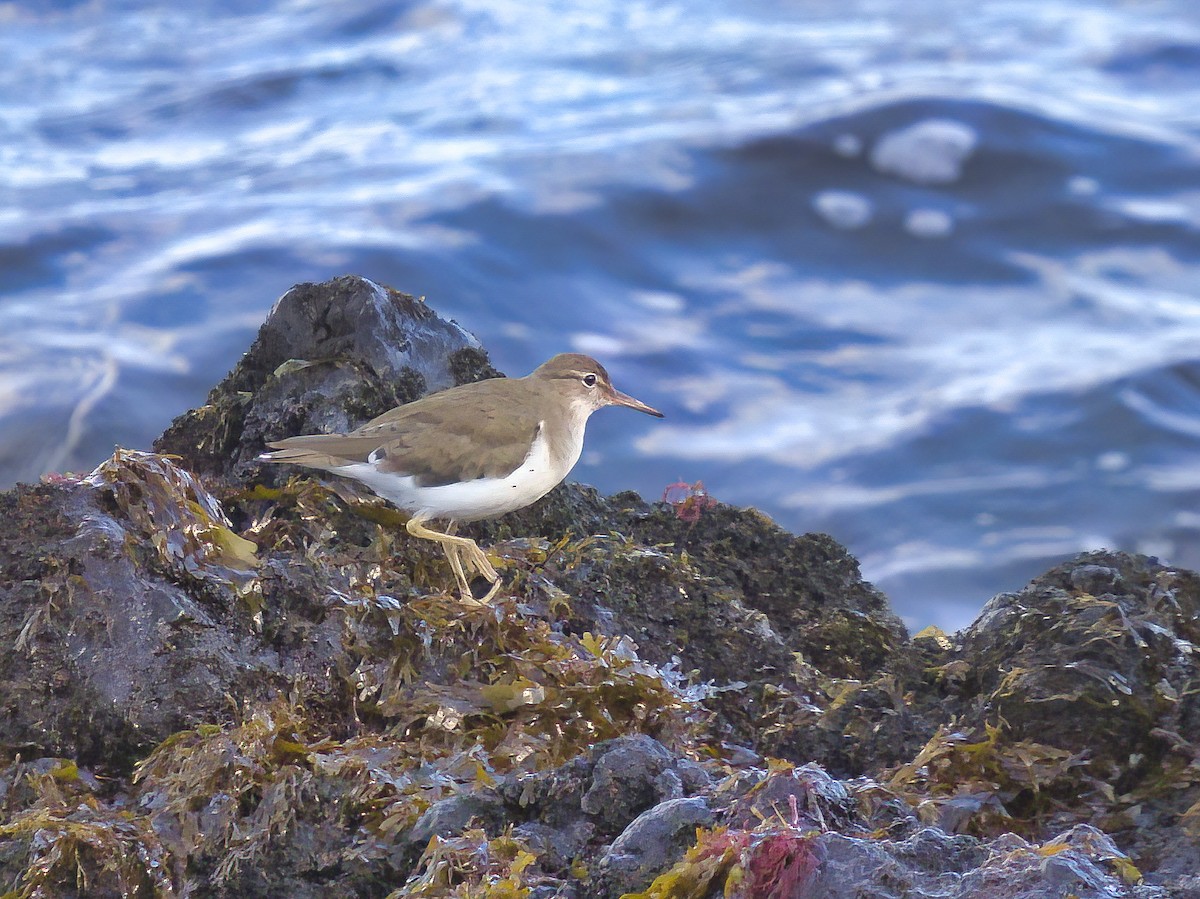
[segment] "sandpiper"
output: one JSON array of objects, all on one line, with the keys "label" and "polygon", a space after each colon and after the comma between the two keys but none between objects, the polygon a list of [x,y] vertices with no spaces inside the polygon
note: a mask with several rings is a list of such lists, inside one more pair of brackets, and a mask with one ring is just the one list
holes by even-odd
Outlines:
[{"label": "sandpiper", "polygon": [[[411,516],[406,527],[411,535],[441,543],[465,600],[473,598],[466,572],[486,578],[493,585],[482,601],[488,602],[499,589],[499,575],[474,540],[454,534],[458,523],[499,516],[534,503],[562,481],[581,457],[586,421],[595,410],[610,405],[626,406],[661,418],[663,413],[615,389],[603,365],[583,354],[558,354],[521,379],[495,378],[442,391],[391,410],[349,433],[298,436],[267,444],[274,450],[258,456],[261,461],[297,464],[356,479]],[[447,522],[444,532],[425,527],[433,519]]]}]

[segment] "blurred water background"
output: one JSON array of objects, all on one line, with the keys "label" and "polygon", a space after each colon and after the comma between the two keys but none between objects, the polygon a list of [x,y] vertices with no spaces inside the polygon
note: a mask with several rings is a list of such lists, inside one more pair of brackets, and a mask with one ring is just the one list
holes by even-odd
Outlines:
[{"label": "blurred water background", "polygon": [[294,283],[354,272],[418,295],[480,336],[500,369],[522,375],[555,351],[575,349],[600,356],[622,388],[667,411],[662,423],[614,410],[594,417],[576,479],[656,497],[670,481],[701,481],[720,500],[762,508],[789,529],[826,531],[848,545],[911,626],[962,627],[986,600],[1078,550],[1104,546],[1142,550],[1175,564],[1200,567],[1200,10],[1195,0],[984,0],[824,0],[511,2],[507,0],[141,3],[0,2],[0,486],[55,470],[89,470],[118,444],[145,448],[177,413],[199,403],[248,345],[274,299]]}]

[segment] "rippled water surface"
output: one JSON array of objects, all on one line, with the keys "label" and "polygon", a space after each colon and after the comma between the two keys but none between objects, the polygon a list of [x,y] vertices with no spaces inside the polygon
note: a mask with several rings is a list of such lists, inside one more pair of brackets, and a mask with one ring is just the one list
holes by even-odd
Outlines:
[{"label": "rippled water surface", "polygon": [[702,481],[718,499],[761,507],[793,531],[826,530],[848,545],[911,625],[965,625],[983,602],[1074,551],[1103,546],[1140,549],[1181,565],[1200,566],[1200,10],[1191,0],[1171,2],[946,2],[550,3],[445,0],[429,3],[308,2],[159,4],[107,2],[0,4],[0,327],[0,485],[59,469],[90,469],[118,444],[145,447],[175,414],[198,403],[247,346],[274,299],[293,283],[355,272],[419,295],[478,334],[501,369],[521,375],[554,352],[573,348],[600,356],[621,387],[668,412],[662,424],[613,409],[594,417],[578,479],[655,496],[672,480]]}]

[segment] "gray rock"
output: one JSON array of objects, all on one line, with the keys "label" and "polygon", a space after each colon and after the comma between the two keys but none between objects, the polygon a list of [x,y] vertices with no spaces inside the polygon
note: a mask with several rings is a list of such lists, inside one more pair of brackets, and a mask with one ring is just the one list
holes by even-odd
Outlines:
[{"label": "gray rock", "polygon": [[[0,538],[0,606],[0,640],[7,649],[0,658],[0,745],[20,747],[24,754],[68,757],[109,774],[126,772],[147,748],[186,727],[227,717],[230,695],[249,701],[268,698],[286,686],[276,651],[255,635],[250,611],[238,596],[235,583],[215,576],[220,566],[207,567],[201,550],[162,555],[149,546],[160,535],[164,546],[185,546],[189,512],[174,524],[164,521],[177,497],[155,494],[154,476],[135,462],[124,469],[122,488],[144,492],[147,518],[139,523],[124,516],[108,487],[80,483],[18,488],[0,495],[0,516],[8,525]],[[157,472],[186,479],[168,460],[148,456]],[[198,484],[191,484],[189,494],[201,505],[212,501]]]},{"label": "gray rock", "polygon": [[1122,583],[1120,572],[1115,568],[1108,566],[1093,564],[1087,564],[1074,567],[1070,574],[1070,583],[1075,589],[1095,595],[1099,595],[1119,589]]},{"label": "gray rock", "polygon": [[566,872],[574,859],[582,854],[591,831],[590,827],[559,830],[539,822],[527,822],[513,828],[513,836],[522,841],[538,856],[539,867],[548,871]]},{"label": "gray rock", "polygon": [[1049,855],[1011,833],[985,843],[966,836],[949,836],[934,828],[926,828],[904,841],[861,839],[830,833],[815,839],[822,860],[808,894],[828,899],[850,899],[867,895],[884,899],[918,896],[937,896],[946,899],[1058,899],[1069,894],[1085,899],[1166,899],[1167,892],[1153,886],[1128,887],[1121,879],[1113,862],[1126,858],[1103,832],[1082,824],[1048,841],[1065,847]]},{"label": "gray rock", "polygon": [[713,784],[713,778],[702,766],[686,758],[676,761],[675,770],[679,777],[685,794],[690,795],[707,791]]},{"label": "gray rock", "polygon": [[711,826],[716,817],[704,798],[669,798],[638,816],[611,845],[601,860],[599,874],[602,890],[611,896],[640,890],[647,886],[657,874],[670,867],[694,841],[696,828]]},{"label": "gray rock", "polygon": [[729,814],[730,823],[740,827],[753,827],[760,821],[779,817],[792,827],[844,830],[858,822],[857,804],[842,783],[831,776],[819,766],[811,763],[790,770],[770,773],[762,783],[735,803]]},{"label": "gray rock", "polygon": [[489,791],[473,793],[457,794],[434,803],[424,812],[405,836],[403,842],[418,855],[433,836],[448,837],[460,834],[474,823],[493,833],[504,819],[503,802]]},{"label": "gray rock", "polygon": [[636,816],[645,809],[664,799],[682,796],[682,782],[671,768],[674,758],[668,750],[655,740],[643,734],[607,741],[599,745],[594,752],[598,757],[593,770],[591,786],[581,799],[581,809],[595,820],[599,829],[605,833],[618,833]]}]

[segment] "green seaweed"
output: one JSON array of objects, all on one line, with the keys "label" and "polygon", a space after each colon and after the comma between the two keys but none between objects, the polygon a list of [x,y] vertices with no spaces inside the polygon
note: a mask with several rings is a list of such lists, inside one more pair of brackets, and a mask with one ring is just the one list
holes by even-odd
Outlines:
[{"label": "green seaweed", "polygon": [[86,479],[86,483],[109,494],[117,508],[133,526],[142,543],[152,548],[163,566],[172,571],[229,588],[245,601],[255,616],[261,611],[262,594],[258,571],[259,561],[255,544],[236,534],[217,500],[188,472],[176,466],[169,457],[150,453],[119,449]]},{"label": "green seaweed", "polygon": [[481,829],[470,829],[455,837],[433,837],[421,856],[415,871],[401,888],[389,893],[387,899],[526,899],[534,886],[553,881],[538,874],[535,855],[528,846],[507,833],[490,839]]},{"label": "green seaweed", "polygon": [[0,824],[0,843],[8,843],[5,860],[11,872],[14,860],[21,874],[3,899],[36,899],[48,896],[90,896],[99,895],[136,896],[170,899],[178,896],[171,857],[147,818],[101,800],[81,781],[79,769],[73,760],[60,760],[56,767],[39,771],[19,762],[10,767],[5,779],[20,787],[24,808],[13,809],[13,797],[8,797],[6,821]]}]

